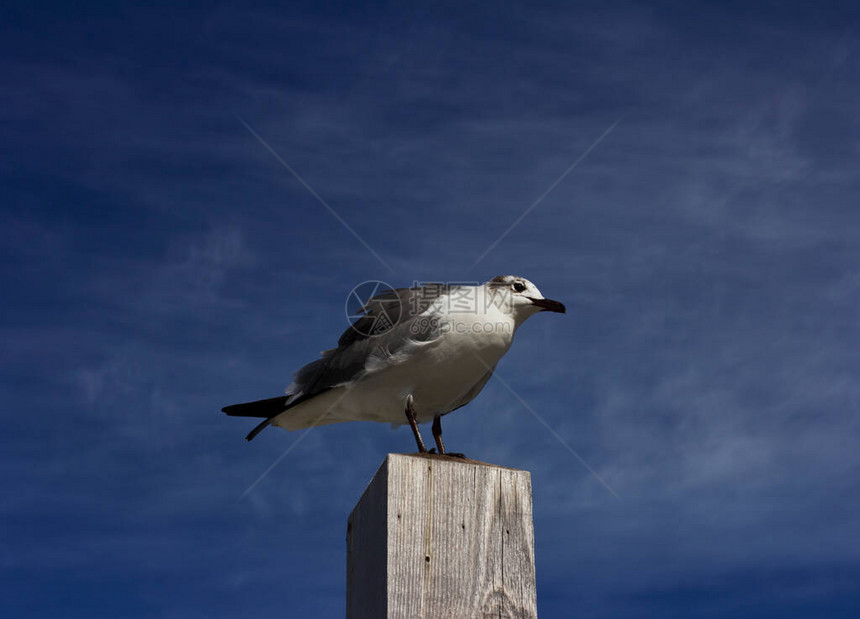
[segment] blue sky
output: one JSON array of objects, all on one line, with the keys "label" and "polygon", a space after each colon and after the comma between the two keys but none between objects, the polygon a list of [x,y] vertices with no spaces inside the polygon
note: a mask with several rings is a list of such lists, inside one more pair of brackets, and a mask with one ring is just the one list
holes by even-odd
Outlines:
[{"label": "blue sky", "polygon": [[[397,7],[220,4],[155,8],[128,2],[100,8],[62,3],[6,9],[0,27],[0,136],[2,143],[3,412],[0,439],[3,616],[128,617],[343,616],[346,518],[386,453],[413,450],[409,429],[369,424],[339,424],[308,433],[246,497],[240,496],[300,435],[269,429],[249,445],[242,438],[253,424],[221,415],[222,405],[280,394],[295,370],[332,345],[346,325],[344,304],[351,287],[363,281],[482,281],[508,272],[525,276],[568,307],[567,315],[538,315],[524,326],[497,372],[621,496],[618,501],[496,380],[468,407],[445,419],[448,446],[478,459],[532,471],[539,611],[544,617],[854,617],[860,604],[860,382],[860,274],[858,16],[851,4],[733,3],[456,4]],[[620,117],[622,121],[476,267],[474,261]],[[376,259],[238,120],[251,126],[383,260]]]}]

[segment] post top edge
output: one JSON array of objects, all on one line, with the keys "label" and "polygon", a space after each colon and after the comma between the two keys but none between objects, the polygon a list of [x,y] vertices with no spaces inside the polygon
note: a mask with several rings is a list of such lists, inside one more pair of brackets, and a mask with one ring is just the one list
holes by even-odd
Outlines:
[{"label": "post top edge", "polygon": [[530,473],[529,471],[521,469],[464,458],[438,454],[408,453],[388,453],[384,461],[387,462],[396,459],[420,459],[435,462],[478,466],[508,470],[513,472]]}]

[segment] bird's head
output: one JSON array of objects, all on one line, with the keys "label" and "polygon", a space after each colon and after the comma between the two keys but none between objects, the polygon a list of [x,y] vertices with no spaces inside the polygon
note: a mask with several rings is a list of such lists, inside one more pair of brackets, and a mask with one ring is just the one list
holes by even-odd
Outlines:
[{"label": "bird's head", "polygon": [[566,313],[566,308],[562,303],[545,298],[534,284],[527,279],[516,276],[506,275],[495,277],[486,284],[492,296],[492,302],[504,311],[512,315],[517,324],[521,324],[525,319],[540,311],[549,311],[561,313]]}]

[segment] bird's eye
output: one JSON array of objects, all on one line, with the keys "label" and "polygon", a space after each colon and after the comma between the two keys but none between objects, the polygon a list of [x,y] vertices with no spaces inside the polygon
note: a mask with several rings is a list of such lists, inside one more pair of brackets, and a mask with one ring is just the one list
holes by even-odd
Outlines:
[{"label": "bird's eye", "polygon": [[520,293],[526,290],[526,286],[522,281],[517,281],[512,284],[512,288],[515,292]]}]

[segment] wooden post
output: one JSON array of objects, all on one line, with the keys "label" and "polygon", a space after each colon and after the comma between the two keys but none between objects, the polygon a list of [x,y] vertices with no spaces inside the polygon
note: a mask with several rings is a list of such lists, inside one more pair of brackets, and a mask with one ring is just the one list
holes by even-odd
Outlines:
[{"label": "wooden post", "polygon": [[501,617],[536,618],[536,599],[531,484],[529,472],[447,457],[389,454],[350,515],[347,530],[347,619],[463,617]]}]

